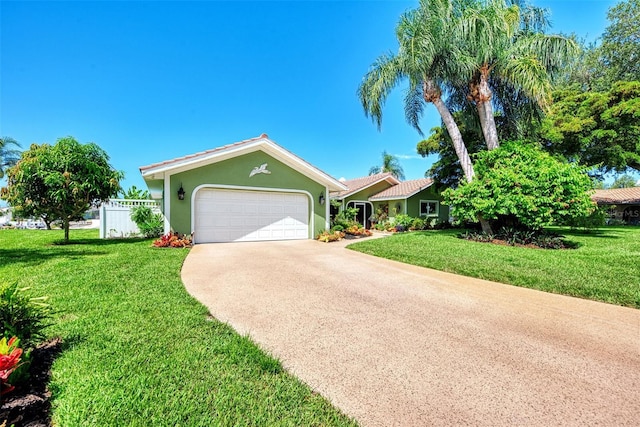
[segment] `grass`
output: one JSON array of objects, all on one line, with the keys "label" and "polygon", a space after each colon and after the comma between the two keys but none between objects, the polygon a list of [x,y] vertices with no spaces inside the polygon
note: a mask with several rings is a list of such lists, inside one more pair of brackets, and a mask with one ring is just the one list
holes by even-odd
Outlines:
[{"label": "grass", "polygon": [[568,241],[576,243],[580,247],[570,250],[546,250],[496,245],[457,239],[460,230],[429,231],[397,234],[387,238],[363,241],[348,246],[353,250],[406,263],[493,281],[625,306],[640,308],[640,227],[607,227],[591,233],[562,229],[552,230],[562,233]]},{"label": "grass", "polygon": [[353,422],[283,369],[278,361],[258,349],[250,339],[240,336],[227,326],[208,317],[207,309],[189,296],[180,279],[180,269],[188,250],[151,248],[149,240],[98,240],[97,231],[72,230],[70,245],[55,245],[63,236],[61,231],[27,230],[1,230],[0,235],[0,276],[2,281],[19,282],[20,286],[30,286],[33,296],[48,295],[50,303],[57,312],[54,326],[47,331],[52,336],[61,336],[64,341],[63,352],[54,363],[51,383],[53,424],[59,426],[245,426],[356,425]]}]

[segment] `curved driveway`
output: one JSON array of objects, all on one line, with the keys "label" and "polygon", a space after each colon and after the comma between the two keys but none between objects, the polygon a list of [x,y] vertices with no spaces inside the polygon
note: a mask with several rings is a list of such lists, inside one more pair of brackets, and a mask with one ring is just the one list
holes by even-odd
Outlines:
[{"label": "curved driveway", "polygon": [[212,315],[250,337],[282,362],[283,366],[364,426],[491,425],[637,425],[640,421],[640,310],[631,309],[479,280],[376,258],[346,249],[342,243],[327,244],[306,240],[300,241],[195,245],[186,260],[181,275],[188,291],[208,307]]}]

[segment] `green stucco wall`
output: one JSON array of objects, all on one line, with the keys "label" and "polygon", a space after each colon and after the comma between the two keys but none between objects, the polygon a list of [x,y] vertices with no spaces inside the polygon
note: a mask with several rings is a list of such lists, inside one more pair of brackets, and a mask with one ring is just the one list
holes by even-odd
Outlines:
[{"label": "green stucco wall", "polygon": [[[180,233],[191,233],[192,229],[191,218],[191,200],[193,192],[197,187],[204,184],[213,185],[227,185],[247,187],[258,187],[268,189],[280,189],[303,190],[309,192],[313,200],[313,207],[309,206],[309,213],[313,212],[314,230],[311,230],[310,239],[325,228],[325,215],[326,207],[319,203],[319,195],[325,191],[325,187],[274,158],[262,151],[257,151],[209,165],[172,175],[170,179],[170,221],[172,229]],[[258,167],[264,163],[268,163],[268,169],[272,174],[259,174],[249,177],[250,173],[254,167]],[[181,185],[185,192],[185,200],[178,200],[177,192]]]},{"label": "green stucco wall", "polygon": [[388,204],[389,218],[393,218],[397,214],[401,214],[405,212],[405,203],[406,205],[406,214],[412,217],[420,217],[419,212],[420,200],[435,200],[440,201],[438,218],[438,222],[444,222],[449,220],[449,206],[442,204],[442,197],[432,189],[434,187],[430,187],[404,200],[403,199],[380,201],[374,202],[374,211],[385,204]]}]

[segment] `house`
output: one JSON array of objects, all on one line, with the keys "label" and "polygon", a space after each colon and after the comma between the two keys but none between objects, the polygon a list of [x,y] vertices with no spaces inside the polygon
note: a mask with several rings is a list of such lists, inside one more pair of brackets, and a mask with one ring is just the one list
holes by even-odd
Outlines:
[{"label": "house", "polygon": [[165,218],[165,232],[174,231],[185,234],[193,233],[195,243],[216,242],[305,239],[314,238],[319,232],[328,228],[330,219],[329,194],[347,189],[342,183],[270,140],[266,134],[221,147],[141,167],[140,171],[149,189],[152,198],[161,201],[161,208]]},{"label": "house", "polygon": [[591,197],[599,206],[606,206],[608,209],[608,214],[610,219],[622,221],[627,224],[637,225],[640,224],[640,187],[630,187],[632,188],[608,189],[604,189],[596,190]]},{"label": "house", "polygon": [[426,219],[431,219],[432,223],[449,221],[449,207],[442,204],[442,198],[433,186],[434,182],[431,178],[404,181],[400,181],[389,173],[382,173],[364,177],[343,181],[346,190],[332,193],[330,198],[339,202],[341,209],[352,207],[358,208],[357,220],[367,228],[371,227],[372,223],[381,217],[392,218],[399,214],[404,214],[414,217],[420,217]]}]

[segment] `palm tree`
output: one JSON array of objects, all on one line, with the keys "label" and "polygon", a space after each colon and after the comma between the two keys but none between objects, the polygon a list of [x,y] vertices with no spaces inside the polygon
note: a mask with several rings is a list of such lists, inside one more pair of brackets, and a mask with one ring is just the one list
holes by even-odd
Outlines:
[{"label": "palm tree", "polygon": [[578,52],[578,46],[573,40],[559,35],[548,35],[543,33],[549,24],[546,10],[528,5],[525,0],[488,0],[465,10],[463,18],[458,21],[459,27],[457,32],[465,52],[473,56],[475,69],[469,82],[467,98],[475,105],[488,149],[496,149],[499,145],[498,135],[494,117],[494,104],[501,104],[493,96],[496,86],[510,93],[520,93],[543,109],[551,100],[551,80],[571,56]]},{"label": "palm tree", "polygon": [[396,157],[383,150],[382,157],[382,166],[374,166],[370,169],[369,174],[370,175],[387,172],[390,173],[399,180],[404,180],[405,178],[404,171]]},{"label": "palm tree", "polygon": [[20,147],[19,143],[10,137],[0,137],[0,179],[4,177],[5,171],[10,167],[14,166],[20,158],[21,152],[11,146]]},{"label": "palm tree", "polygon": [[459,130],[450,111],[443,100],[443,92],[451,88],[451,82],[473,73],[473,61],[459,49],[454,30],[460,27],[456,24],[461,17],[462,5],[468,5],[472,0],[420,0],[420,8],[403,13],[396,28],[396,35],[399,45],[397,54],[391,53],[380,56],[369,69],[358,89],[358,94],[366,115],[371,117],[380,129],[382,118],[382,108],[389,93],[403,81],[408,81],[409,89],[405,97],[405,118],[422,136],[419,121],[424,111],[424,103],[433,103],[439,113],[452,141],[466,179],[469,183],[473,179],[474,173],[470,157]]}]

